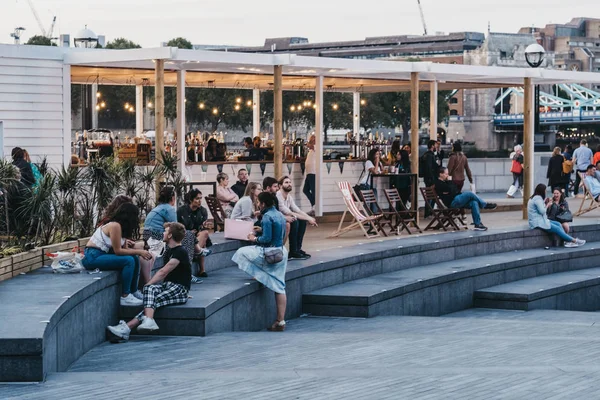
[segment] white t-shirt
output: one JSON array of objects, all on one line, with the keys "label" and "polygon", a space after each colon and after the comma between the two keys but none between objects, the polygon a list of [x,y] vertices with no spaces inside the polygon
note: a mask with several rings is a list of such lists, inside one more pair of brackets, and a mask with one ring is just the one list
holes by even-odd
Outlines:
[{"label": "white t-shirt", "polygon": [[316,156],[315,152],[312,148],[308,153],[305,162],[305,173],[308,174],[316,174]]},{"label": "white t-shirt", "polygon": [[[375,167],[371,160],[367,160],[365,163],[365,171],[359,183],[362,184],[369,184],[370,182],[370,176],[371,174],[370,169]],[[375,170],[375,174],[381,171]]]}]

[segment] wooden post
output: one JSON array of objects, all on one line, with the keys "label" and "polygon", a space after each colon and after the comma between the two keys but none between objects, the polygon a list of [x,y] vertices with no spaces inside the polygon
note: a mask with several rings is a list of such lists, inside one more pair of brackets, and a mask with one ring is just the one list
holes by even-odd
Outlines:
[{"label": "wooden post", "polygon": [[524,179],[523,186],[523,206],[522,211],[524,220],[528,220],[527,211],[527,203],[533,192],[534,174],[534,97],[533,99],[534,89],[531,78],[525,78],[524,87],[524,107],[523,154],[524,158],[523,169]]},{"label": "wooden post", "polygon": [[179,171],[183,174],[185,167],[185,158],[187,154],[185,145],[186,127],[185,102],[185,84],[186,70],[179,70],[177,73],[177,119],[176,125],[177,133],[177,147],[178,167]]},{"label": "wooden post", "polygon": [[358,92],[354,92],[353,95],[353,131],[355,139],[358,143],[359,140],[360,124],[360,93]]},{"label": "wooden post", "polygon": [[430,140],[437,140],[438,138],[437,127],[438,129],[438,82],[434,80],[430,82]]},{"label": "wooden post", "polygon": [[162,162],[162,153],[164,150],[164,60],[160,59],[155,60],[155,154],[157,162]]},{"label": "wooden post", "polygon": [[260,89],[253,89],[253,138],[260,135]]},{"label": "wooden post", "polygon": [[135,109],[136,117],[136,136],[141,137],[143,133],[144,108],[143,87],[142,85],[136,85],[136,105]]},{"label": "wooden post", "polygon": [[[417,174],[419,170],[419,72],[411,72],[411,172]],[[412,199],[411,203],[417,203],[418,197]],[[417,212],[416,218],[418,224],[419,216]]]},{"label": "wooden post", "polygon": [[316,138],[315,147],[316,162],[315,181],[315,214],[319,217],[323,215],[322,177],[323,157],[323,109],[324,105],[323,98],[323,88],[324,76],[317,76],[315,84],[315,140]]},{"label": "wooden post", "polygon": [[274,174],[276,179],[280,179],[283,175],[282,159],[283,147],[283,140],[282,115],[283,111],[282,106],[282,66],[276,65],[274,68]]}]

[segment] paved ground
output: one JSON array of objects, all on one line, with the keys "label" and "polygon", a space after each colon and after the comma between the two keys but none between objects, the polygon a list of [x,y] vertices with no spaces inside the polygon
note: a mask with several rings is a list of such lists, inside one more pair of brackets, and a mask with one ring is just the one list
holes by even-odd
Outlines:
[{"label": "paved ground", "polygon": [[589,313],[550,311],[516,312],[512,311],[470,310],[439,318],[409,317],[383,317],[367,319],[301,318],[290,322],[286,332],[225,333],[203,338],[162,337],[138,338],[121,345],[104,344],[94,349],[73,365],[69,372],[50,375],[46,384],[0,386],[0,399],[126,399],[138,397],[155,399],[337,399],[600,399],[600,313]]}]

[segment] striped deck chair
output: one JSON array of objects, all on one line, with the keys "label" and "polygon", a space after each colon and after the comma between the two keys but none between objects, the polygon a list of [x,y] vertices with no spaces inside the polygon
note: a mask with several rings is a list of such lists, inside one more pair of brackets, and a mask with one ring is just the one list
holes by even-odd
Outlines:
[{"label": "striped deck chair", "polygon": [[600,203],[594,199],[590,191],[587,183],[585,180],[586,174],[577,172],[580,176],[582,184],[584,191],[584,196],[581,203],[578,211],[573,216],[580,216],[584,214],[594,210],[600,207]]},{"label": "striped deck chair", "polygon": [[[342,216],[337,230],[328,236],[329,238],[333,237],[337,237],[341,235],[357,228],[361,229],[367,238],[372,238],[380,236],[376,223],[383,215],[376,215],[368,216],[362,206],[361,202],[356,199],[354,191],[350,183],[346,181],[338,182],[338,183],[346,208]],[[347,213],[350,213],[353,219],[348,226],[342,227]],[[365,228],[365,225],[369,225],[375,233],[369,234]]]}]

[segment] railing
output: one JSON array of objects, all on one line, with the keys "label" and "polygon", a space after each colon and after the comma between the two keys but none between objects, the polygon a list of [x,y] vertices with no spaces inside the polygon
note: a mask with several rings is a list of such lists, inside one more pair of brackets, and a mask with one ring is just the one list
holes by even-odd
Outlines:
[{"label": "railing", "polygon": [[[593,122],[600,121],[600,110],[591,111],[577,110],[572,111],[540,113],[540,124],[548,124],[546,125],[562,122]],[[523,114],[499,114],[493,116],[494,125],[522,125],[524,118]]]}]

